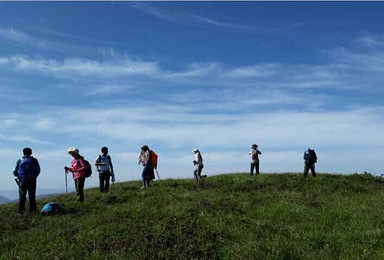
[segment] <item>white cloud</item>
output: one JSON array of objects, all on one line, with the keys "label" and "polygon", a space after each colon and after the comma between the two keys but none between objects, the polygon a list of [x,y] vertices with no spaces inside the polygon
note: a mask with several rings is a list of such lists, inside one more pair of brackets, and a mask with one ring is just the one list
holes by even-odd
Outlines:
[{"label": "white cloud", "polygon": [[[318,145],[331,146],[350,145],[353,139],[353,145],[376,145],[381,143],[378,133],[384,130],[384,125],[378,121],[384,113],[384,108],[355,109],[341,112],[328,111],[309,113],[311,112],[297,112],[281,111],[266,113],[245,112],[238,114],[201,114],[197,111],[184,107],[155,105],[147,108],[107,108],[100,110],[83,108],[70,110],[54,111],[38,117],[24,117],[25,124],[33,127],[27,131],[31,131],[35,128],[42,131],[59,134],[68,134],[76,136],[103,136],[109,140],[121,141],[127,139],[131,143],[140,143],[146,141],[154,141],[179,147],[197,142],[206,147],[213,146],[222,147],[243,144],[254,138],[261,140],[270,147],[306,146],[312,142]],[[144,120],[141,116],[152,114]],[[52,120],[52,118],[60,118],[60,120]],[[48,122],[53,122],[49,128]]]},{"label": "white cloud", "polygon": [[47,144],[52,145],[52,143],[51,143],[34,138],[35,137],[20,135],[6,135],[0,134],[0,139],[6,140],[7,141],[25,143],[32,143],[43,144]]},{"label": "white cloud", "polygon": [[220,64],[216,63],[212,62],[213,63],[193,63],[189,65],[188,66],[187,70],[182,72],[170,72],[162,74],[161,77],[173,79],[176,78],[182,78],[197,77],[210,76],[218,70]]},{"label": "white cloud", "polygon": [[224,76],[233,77],[247,78],[252,77],[258,78],[269,77],[274,75],[277,74],[276,68],[280,67],[279,65],[275,64],[261,64],[263,65],[258,65],[245,67],[241,67],[233,69],[227,72]]},{"label": "white cloud", "polygon": [[106,96],[115,94],[120,93],[128,89],[132,89],[133,87],[122,85],[101,85],[99,86],[95,86],[91,88],[91,89],[87,91],[86,96],[96,96],[101,95]]},{"label": "white cloud", "polygon": [[240,24],[225,22],[203,16],[181,11],[177,10],[169,10],[158,8],[146,3],[135,2],[130,4],[131,7],[138,9],[150,15],[169,22],[174,22],[183,24],[194,25],[205,25],[210,27],[214,29],[223,30],[246,33],[267,34],[277,33],[286,31],[290,31],[297,28],[301,26],[301,23],[294,23],[290,25],[278,27],[261,27],[250,25]]},{"label": "white cloud", "polygon": [[365,47],[372,48],[378,48],[384,47],[384,38],[380,36],[376,36],[371,35],[367,36],[364,36],[357,38],[354,42],[359,44]]},{"label": "white cloud", "polygon": [[[319,155],[319,171],[327,172],[378,171],[381,159],[373,160],[371,151],[378,152],[384,148],[384,124],[381,119],[384,114],[384,107],[364,108],[342,111],[301,112],[283,111],[254,113],[245,111],[239,114],[201,114],[192,107],[178,106],[155,105],[150,107],[107,107],[103,109],[80,108],[64,109],[60,108],[52,109],[32,115],[20,115],[25,126],[18,134],[22,137],[25,132],[37,137],[44,136],[56,139],[55,149],[36,143],[32,147],[44,170],[41,180],[41,187],[51,186],[44,181],[49,178],[57,178],[59,184],[62,179],[62,169],[70,160],[66,153],[66,147],[75,145],[88,160],[93,160],[99,152],[100,146],[107,145],[110,149],[120,180],[139,179],[141,167],[137,166],[137,157],[140,145],[149,144],[160,156],[161,160],[159,172],[163,178],[180,178],[191,177],[193,168],[191,162],[193,158],[191,151],[196,146],[203,152],[206,174],[229,172],[248,171],[249,164],[248,153],[250,144],[257,143],[262,152],[261,163],[262,172],[287,172],[302,171],[302,153],[308,147],[315,148]],[[20,155],[18,140],[15,140],[15,147],[0,151],[4,153],[11,151],[16,160]],[[370,164],[359,165],[359,156]],[[14,161],[6,162],[6,168],[12,168]],[[88,183],[97,186],[96,179]],[[341,164],[338,155],[344,158]],[[143,115],[150,115],[143,119]],[[15,114],[12,118],[18,118]]]},{"label": "white cloud", "polygon": [[0,28],[0,37],[8,40],[17,42],[26,43],[31,41],[32,39],[32,37],[23,32],[20,31],[13,28]]},{"label": "white cloud", "polygon": [[33,59],[22,56],[14,56],[10,57],[0,57],[0,65],[8,66],[14,69],[29,72],[37,72],[47,74],[59,75],[96,76],[106,77],[121,76],[143,75],[154,74],[158,73],[158,68],[156,62],[149,62],[135,61],[125,57],[124,59],[117,61],[105,62],[101,62],[93,60],[77,58],[71,58],[60,61],[52,59]]}]

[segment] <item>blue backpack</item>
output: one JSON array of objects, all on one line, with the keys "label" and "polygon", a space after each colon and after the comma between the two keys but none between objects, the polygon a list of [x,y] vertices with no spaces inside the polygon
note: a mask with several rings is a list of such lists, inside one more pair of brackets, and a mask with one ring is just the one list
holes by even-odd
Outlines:
[{"label": "blue backpack", "polygon": [[64,210],[64,204],[59,204],[54,202],[50,202],[46,204],[42,207],[41,214],[49,214],[63,212]]}]

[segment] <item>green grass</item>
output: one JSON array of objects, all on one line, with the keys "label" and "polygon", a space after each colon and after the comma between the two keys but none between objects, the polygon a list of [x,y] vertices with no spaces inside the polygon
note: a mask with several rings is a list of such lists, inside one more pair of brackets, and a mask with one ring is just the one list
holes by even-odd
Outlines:
[{"label": "green grass", "polygon": [[86,201],[82,204],[77,202],[74,194],[55,196],[38,201],[38,207],[42,207],[46,202],[55,201],[65,204],[66,213],[48,216],[30,215],[21,216],[17,214],[17,204],[8,204],[0,206],[0,259],[384,259],[384,179],[367,174],[342,176],[338,175],[321,174],[316,178],[309,176],[304,180],[300,174],[268,174],[252,177],[246,174],[227,174],[208,178],[198,182],[191,180],[166,180],[154,182],[150,190],[140,190],[140,182],[131,182],[115,184],[108,194],[100,194],[97,189],[90,189],[85,191]]}]

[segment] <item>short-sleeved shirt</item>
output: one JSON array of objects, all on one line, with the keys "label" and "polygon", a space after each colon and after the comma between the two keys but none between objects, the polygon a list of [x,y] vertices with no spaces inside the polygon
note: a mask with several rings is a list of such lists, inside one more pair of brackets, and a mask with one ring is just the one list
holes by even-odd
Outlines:
[{"label": "short-sleeved shirt", "polygon": [[98,156],[97,156],[95,161],[96,163],[100,163],[103,165],[99,165],[97,166],[99,171],[107,172],[110,171],[110,157],[109,155],[105,156],[100,155]]}]

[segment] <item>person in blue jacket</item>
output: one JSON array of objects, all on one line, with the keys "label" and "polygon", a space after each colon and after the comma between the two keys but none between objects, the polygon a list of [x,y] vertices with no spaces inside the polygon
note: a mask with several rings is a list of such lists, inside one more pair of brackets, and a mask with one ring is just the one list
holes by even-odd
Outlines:
[{"label": "person in blue jacket", "polygon": [[19,187],[19,198],[18,213],[23,214],[25,210],[26,197],[27,191],[29,198],[29,212],[36,212],[36,186],[37,180],[36,180],[40,173],[40,166],[38,160],[32,156],[32,148],[23,148],[23,157],[17,161],[16,166],[13,172],[14,176],[17,176],[16,181]]}]

